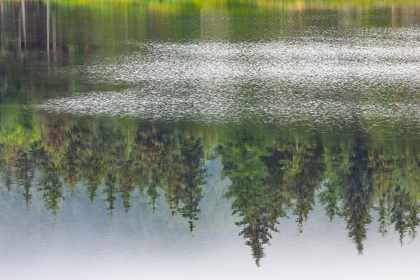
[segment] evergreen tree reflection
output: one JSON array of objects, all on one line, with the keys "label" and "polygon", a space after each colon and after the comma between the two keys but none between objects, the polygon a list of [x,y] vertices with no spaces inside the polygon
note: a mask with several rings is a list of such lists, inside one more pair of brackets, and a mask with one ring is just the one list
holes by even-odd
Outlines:
[{"label": "evergreen tree reflection", "polygon": [[60,178],[59,173],[59,169],[50,161],[45,161],[42,165],[42,170],[43,176],[39,183],[40,187],[38,190],[42,192],[45,202],[45,206],[47,210],[51,210],[54,215],[57,214],[57,210],[59,209],[61,201],[65,200],[63,193],[63,184]]},{"label": "evergreen tree reflection", "polygon": [[[342,139],[318,138],[314,135],[277,135],[273,133],[261,133],[246,129],[224,132],[217,136],[218,147],[213,151],[214,140],[204,139],[200,131],[132,122],[120,124],[110,124],[100,120],[96,122],[62,117],[36,120],[33,116],[18,120],[11,128],[3,124],[0,128],[3,132],[0,137],[0,163],[2,183],[10,193],[15,187],[22,195],[28,211],[36,191],[41,193],[47,210],[56,215],[66,197],[65,192],[85,187],[91,203],[100,195],[111,216],[120,206],[127,212],[132,208],[132,196],[146,196],[154,212],[164,200],[172,215],[179,215],[184,218],[190,231],[194,231],[202,209],[200,204],[204,196],[203,186],[207,175],[203,166],[206,153],[220,156],[223,166],[222,174],[230,179],[231,184],[225,196],[232,199],[232,213],[238,215],[240,220],[236,224],[240,229],[239,234],[250,249],[256,264],[260,266],[265,253],[265,246],[269,244],[278,230],[280,219],[293,216],[298,232],[302,232],[305,221],[311,218],[311,212],[318,201],[324,205],[326,214],[331,221],[336,217],[346,220],[349,237],[353,240],[360,255],[363,251],[363,243],[367,236],[367,225],[372,222],[372,211],[378,211],[378,231],[385,236],[392,225],[400,237],[401,244],[405,237],[415,238],[419,221],[418,215],[419,179],[420,159],[416,141],[405,143],[395,142],[372,144],[369,139],[354,135]],[[25,137],[14,135],[20,125],[26,129]]]}]

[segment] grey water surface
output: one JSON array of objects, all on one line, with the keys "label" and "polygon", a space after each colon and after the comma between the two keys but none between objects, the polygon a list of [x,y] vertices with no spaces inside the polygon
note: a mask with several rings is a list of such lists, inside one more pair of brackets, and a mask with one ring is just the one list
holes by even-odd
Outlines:
[{"label": "grey water surface", "polygon": [[420,220],[420,5],[417,1],[257,1],[0,1],[0,279],[252,279],[264,277],[278,279],[378,279],[415,278],[419,272],[420,246],[417,236]]}]

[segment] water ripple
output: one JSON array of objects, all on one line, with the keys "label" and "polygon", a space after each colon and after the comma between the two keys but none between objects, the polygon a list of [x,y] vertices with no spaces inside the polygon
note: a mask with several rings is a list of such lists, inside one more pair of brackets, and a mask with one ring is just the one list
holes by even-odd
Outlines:
[{"label": "water ripple", "polygon": [[185,44],[165,43],[129,43],[138,45],[138,52],[96,61],[79,69],[91,83],[102,83],[116,85],[128,85],[129,89],[119,92],[102,92],[76,93],[68,97],[50,100],[36,106],[37,109],[80,115],[116,116],[163,120],[184,119],[213,122],[233,122],[248,121],[294,123],[303,122],[340,124],[360,120],[388,121],[392,124],[399,122],[418,123],[420,119],[419,101],[420,77],[420,28],[405,28],[395,30],[381,29],[361,30],[357,36],[342,38],[320,37],[316,39],[251,43],[206,42]]}]

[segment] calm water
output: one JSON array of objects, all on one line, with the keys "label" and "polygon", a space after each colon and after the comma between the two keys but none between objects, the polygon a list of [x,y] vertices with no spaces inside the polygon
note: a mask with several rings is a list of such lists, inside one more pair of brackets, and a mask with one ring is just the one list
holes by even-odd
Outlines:
[{"label": "calm water", "polygon": [[142,1],[0,1],[0,279],[255,279],[259,277],[294,279],[390,279],[415,276],[419,273],[420,243],[416,237],[420,221],[420,3],[416,1]]}]

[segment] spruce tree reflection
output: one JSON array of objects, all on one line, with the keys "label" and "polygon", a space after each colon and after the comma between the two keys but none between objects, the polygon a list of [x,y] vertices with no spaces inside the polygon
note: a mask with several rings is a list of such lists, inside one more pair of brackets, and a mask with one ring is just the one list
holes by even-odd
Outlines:
[{"label": "spruce tree reflection", "polygon": [[390,213],[389,209],[391,208],[390,206],[390,202],[389,200],[387,201],[385,196],[379,198],[379,206],[377,210],[378,210],[379,218],[378,220],[379,224],[378,232],[382,234],[383,238],[388,232],[387,228],[391,222],[390,221]]},{"label": "spruce tree reflection", "polygon": [[123,205],[126,213],[128,212],[131,206],[130,201],[131,195],[132,193],[135,189],[135,185],[133,181],[133,169],[132,162],[131,160],[121,165],[119,169],[118,174],[120,174],[120,186],[119,191],[123,200]]},{"label": "spruce tree reflection", "polygon": [[152,207],[154,212],[156,205],[156,201],[159,196],[158,190],[161,170],[160,153],[163,153],[160,150],[162,144],[162,135],[153,128],[147,127],[143,128],[139,127],[136,132],[135,141],[136,145],[133,150],[135,152],[136,150],[138,154],[136,158],[141,180],[140,189],[143,193],[146,189],[146,194],[151,201]]},{"label": "spruce tree reflection", "polygon": [[23,185],[24,189],[24,193],[22,193],[23,197],[25,198],[25,202],[28,210],[29,208],[30,200],[33,194],[30,194],[30,190],[34,176],[35,167],[34,165],[33,158],[28,155],[28,153],[19,150],[16,156],[15,165],[16,174],[17,182],[18,187]]},{"label": "spruce tree reflection", "polygon": [[199,208],[199,204],[203,196],[201,186],[205,183],[204,179],[206,174],[204,169],[202,167],[204,154],[201,141],[193,136],[190,136],[182,139],[181,153],[179,159],[182,167],[182,171],[180,174],[180,179],[183,185],[175,185],[178,187],[175,204],[179,204],[178,200],[182,202],[182,206],[177,209],[181,215],[189,220],[190,232],[192,232],[194,228],[194,221],[198,220],[198,214],[202,212]]},{"label": "spruce tree reflection", "polygon": [[11,191],[12,187],[13,180],[12,177],[12,168],[9,166],[5,167],[3,167],[2,178],[3,183],[6,187],[9,193]]},{"label": "spruce tree reflection", "polygon": [[290,140],[280,140],[277,144],[274,152],[277,156],[276,160],[278,163],[276,172],[282,176],[280,181],[288,191],[290,197],[295,200],[293,214],[297,216],[298,231],[302,233],[303,222],[307,220],[309,212],[312,210],[315,203],[315,189],[319,186],[320,160],[321,151],[315,139],[301,139],[297,138]]},{"label": "spruce tree reflection", "polygon": [[392,153],[384,149],[378,150],[373,150],[369,152],[370,165],[372,166],[375,191],[379,199],[380,228],[379,231],[383,234],[387,233],[387,226],[394,224],[395,231],[399,233],[401,245],[407,232],[410,238],[414,239],[416,235],[416,228],[419,223],[418,213],[419,209],[418,197],[417,193],[419,174],[413,170],[419,170],[420,164],[418,156],[418,147],[417,143],[409,141],[398,145],[393,144]]},{"label": "spruce tree reflection", "polygon": [[63,183],[60,179],[59,172],[60,171],[50,159],[45,158],[41,168],[43,174],[39,184],[40,186],[39,191],[41,191],[43,195],[45,202],[45,206],[47,210],[51,210],[54,215],[57,214],[57,210],[59,209],[61,203],[65,198],[62,192]]},{"label": "spruce tree reflection", "polygon": [[339,192],[339,188],[337,188],[337,186],[333,184],[329,181],[327,181],[325,185],[325,188],[319,195],[320,202],[325,205],[325,211],[331,222],[336,214],[337,213],[339,212],[338,202],[340,198]]},{"label": "spruce tree reflection", "polygon": [[364,151],[357,151],[355,156],[352,160],[353,166],[349,169],[350,173],[346,176],[347,184],[343,185],[344,189],[343,194],[343,213],[347,222],[347,228],[349,231],[349,237],[353,238],[354,241],[359,254],[363,254],[363,241],[366,237],[366,225],[371,222],[370,210],[372,206],[373,186],[369,175]]},{"label": "spruce tree reflection", "polygon": [[395,229],[399,236],[401,245],[402,245],[404,236],[407,231],[410,238],[413,239],[416,237],[416,228],[419,224],[419,219],[418,215],[419,211],[417,202],[412,200],[408,191],[398,186],[394,192],[393,199],[393,203],[391,211],[391,223],[395,223]]},{"label": "spruce tree reflection", "polygon": [[82,142],[83,136],[79,131],[79,127],[73,125],[65,132],[66,136],[67,144],[64,151],[64,155],[65,161],[63,161],[60,167],[64,175],[64,179],[68,187],[69,187],[73,190],[77,182],[81,181],[80,171],[84,169],[83,168],[82,161],[84,157],[82,154],[86,150]]},{"label": "spruce tree reflection", "polygon": [[111,173],[108,173],[105,180],[105,184],[106,188],[105,187],[104,194],[106,195],[105,200],[106,201],[108,205],[109,215],[112,216],[115,209],[115,203],[117,190],[116,183],[116,178],[114,174],[110,172]]},{"label": "spruce tree reflection", "polygon": [[[245,240],[245,244],[251,247],[252,255],[255,260],[256,265],[260,266],[261,258],[265,257],[263,244],[268,244],[272,236],[270,231],[274,232],[278,231],[275,226],[279,217],[284,217],[286,214],[283,208],[284,196],[281,187],[278,186],[275,180],[270,181],[269,170],[263,160],[263,156],[270,157],[271,153],[268,151],[262,138],[260,138],[246,132],[239,132],[239,135],[235,135],[231,138],[225,137],[220,144],[219,149],[224,167],[224,175],[228,176],[232,182],[227,194],[227,198],[235,198],[232,204],[232,209],[234,214],[238,214],[241,220],[235,224],[243,228],[238,235],[242,235]],[[276,142],[271,142],[271,148]],[[265,160],[269,162],[269,157]]]},{"label": "spruce tree reflection", "polygon": [[99,192],[112,216],[120,202],[127,213],[132,208],[132,197],[137,190],[149,200],[152,210],[156,210],[162,195],[173,215],[180,215],[187,221],[189,230],[193,231],[201,212],[200,204],[204,195],[202,187],[205,182],[206,172],[203,168],[205,153],[220,156],[224,168],[222,172],[232,182],[225,197],[232,198],[232,212],[239,215],[240,234],[251,249],[256,264],[260,265],[265,254],[264,249],[277,231],[276,225],[281,217],[296,216],[297,231],[302,232],[305,221],[310,218],[317,192],[320,201],[325,207],[326,215],[332,220],[336,214],[346,220],[350,238],[354,240],[358,252],[363,253],[363,243],[367,235],[367,224],[371,222],[371,211],[379,211],[379,231],[385,235],[391,224],[398,233],[402,242],[405,237],[415,238],[418,225],[418,187],[420,163],[417,141],[402,143],[396,141],[371,143],[369,139],[352,136],[332,141],[327,134],[322,142],[313,135],[304,136],[266,133],[257,133],[251,130],[231,131],[217,135],[218,148],[213,151],[214,142],[207,139],[201,131],[129,122],[108,124],[102,120],[90,121],[60,117],[50,119],[27,117],[26,119],[16,118],[16,123],[8,121],[1,124],[0,146],[1,150],[0,163],[4,188],[21,190],[28,210],[35,191],[33,186],[35,180],[45,202],[45,208],[56,215],[65,196],[64,191],[86,186],[90,202],[94,201]]},{"label": "spruce tree reflection", "polygon": [[[371,221],[370,211],[373,205],[373,199],[374,191],[371,170],[368,165],[368,151],[363,145],[365,142],[361,139],[356,139],[348,138],[340,140],[340,143],[328,143],[324,144],[325,152],[325,176],[328,181],[326,189],[321,192],[320,197],[323,202],[327,204],[326,209],[327,215],[332,219],[335,211],[346,220],[349,237],[353,239],[359,254],[363,254],[363,241],[365,240],[367,231],[366,227]],[[337,205],[339,199],[343,200],[340,211]]]},{"label": "spruce tree reflection", "polygon": [[137,165],[143,167],[141,170],[149,183],[146,193],[152,200],[153,208],[158,195],[158,187],[161,187],[165,193],[165,197],[173,215],[179,213],[189,220],[190,231],[194,230],[194,222],[198,219],[197,215],[201,212],[199,205],[202,195],[201,185],[205,183],[204,180],[206,174],[202,167],[204,154],[203,149],[203,145],[200,139],[193,136],[175,131],[157,131],[151,127],[146,130],[138,130],[136,138],[136,143],[139,147],[132,151],[140,153],[136,150],[140,150],[141,163]]}]

